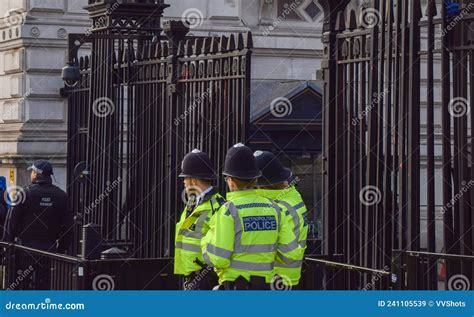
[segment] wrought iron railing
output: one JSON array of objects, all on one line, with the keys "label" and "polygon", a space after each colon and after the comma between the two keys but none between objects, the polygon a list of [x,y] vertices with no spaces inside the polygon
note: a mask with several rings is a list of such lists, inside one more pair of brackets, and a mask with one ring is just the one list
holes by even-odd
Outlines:
[{"label": "wrought iron railing", "polygon": [[178,289],[180,284],[177,277],[173,275],[173,263],[171,258],[137,259],[126,257],[122,258],[91,260],[43,251],[18,245],[0,242],[0,289],[7,290],[144,290],[148,289],[161,290],[166,290]]},{"label": "wrought iron railing", "polygon": [[[318,74],[325,81],[324,132],[324,218],[325,222],[324,255],[342,254],[344,263],[369,268],[391,267],[394,249],[419,252],[424,248],[432,254],[442,246],[448,255],[471,256],[473,252],[473,237],[474,157],[471,153],[474,112],[469,109],[474,93],[474,18],[473,1],[433,1],[407,0],[360,1],[340,0],[321,0],[325,13],[323,36],[324,50],[323,70]],[[436,289],[437,273],[434,269],[434,258],[428,257],[428,284],[421,280],[421,274],[400,275],[401,283],[415,289],[425,288]],[[459,261],[447,261],[447,278],[461,273],[474,285],[472,266],[464,265]],[[437,221],[442,222],[443,234],[436,230]],[[436,206],[436,197],[440,197],[442,206]],[[408,282],[402,281],[408,275],[414,278]],[[435,193],[435,184],[440,184],[439,192]],[[426,196],[426,203],[420,200]],[[420,207],[426,205],[426,212]]]}]

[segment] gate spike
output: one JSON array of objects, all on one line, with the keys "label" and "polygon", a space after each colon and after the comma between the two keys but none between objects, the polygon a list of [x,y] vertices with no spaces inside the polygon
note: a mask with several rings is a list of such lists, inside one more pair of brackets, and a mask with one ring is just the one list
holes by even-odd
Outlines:
[{"label": "gate spike", "polygon": [[219,42],[219,38],[215,37],[213,37],[211,41],[210,50],[209,54],[210,53],[216,53],[218,52]]},{"label": "gate spike", "polygon": [[155,58],[160,58],[161,56],[161,42],[159,41],[155,44],[154,57]]},{"label": "gate spike", "polygon": [[196,56],[201,54],[202,50],[202,45],[203,39],[201,38],[196,38],[194,42],[193,50],[193,54],[196,55]]},{"label": "gate spike", "polygon": [[205,37],[202,42],[202,46],[200,52],[201,50],[201,54],[207,54],[209,51],[211,40],[210,38],[206,37]]},{"label": "gate spike", "polygon": [[156,45],[159,43],[155,42],[152,42],[150,45],[150,59],[156,58],[155,57]]},{"label": "gate spike", "polygon": [[180,55],[185,55],[190,56],[185,52],[187,52],[188,40],[184,41],[185,40],[180,40],[179,42],[178,40],[177,50],[177,54]]},{"label": "gate spike", "polygon": [[149,43],[151,44],[147,44],[147,58],[148,60],[152,58],[153,57],[153,53],[154,43]]},{"label": "gate spike", "polygon": [[122,53],[121,60],[122,63],[126,63],[128,60],[129,51],[128,53],[129,48],[127,46],[123,51]]},{"label": "gate spike", "polygon": [[129,46],[128,51],[127,61],[130,62],[134,62],[136,60],[136,56],[135,49],[134,50],[133,46]]},{"label": "gate spike", "polygon": [[356,13],[355,9],[351,8],[349,14],[349,19],[346,28],[350,30],[353,30],[357,28],[357,22]]},{"label": "gate spike", "polygon": [[191,57],[193,49],[192,46],[192,41],[189,39],[181,41],[180,40],[181,49],[184,55],[189,57],[190,55]]},{"label": "gate spike", "polygon": [[145,60],[149,59],[149,54],[148,56],[149,48],[150,44],[148,43],[146,43],[143,48],[143,52],[142,59]]},{"label": "gate spike", "polygon": [[344,31],[345,29],[345,24],[344,13],[343,11],[339,11],[337,15],[335,30],[336,31]]},{"label": "gate spike", "polygon": [[117,51],[114,50],[112,53],[112,63],[113,65],[117,64]]},{"label": "gate spike", "polygon": [[420,0],[412,0],[412,3],[413,5],[411,9],[415,11],[413,13],[412,11],[412,15],[418,22],[422,17],[423,16],[421,4]]},{"label": "gate spike", "polygon": [[244,44],[244,40],[243,35],[242,33],[238,33],[237,35],[237,39],[235,40],[237,40],[236,47],[237,50],[241,50],[245,48]]},{"label": "gate spike", "polygon": [[218,51],[218,52],[222,52],[222,53],[227,51],[227,45],[229,38],[223,35],[222,35],[219,40]]},{"label": "gate spike", "polygon": [[245,48],[249,49],[253,48],[253,44],[252,33],[249,31],[245,33],[244,40],[244,44]]},{"label": "gate spike", "polygon": [[229,51],[234,51],[236,48],[235,34],[231,34],[229,38],[228,37],[226,45],[224,46],[221,42],[221,45],[224,47],[226,47],[226,50]]},{"label": "gate spike", "polygon": [[428,2],[425,13],[425,16],[429,17],[429,16],[433,17],[437,15],[438,15],[437,7],[436,5],[436,1],[434,0],[428,0]]},{"label": "gate spike", "polygon": [[164,43],[163,41],[162,50],[162,57],[167,57],[168,55],[169,47],[169,43],[170,42],[166,41]]},{"label": "gate spike", "polygon": [[145,60],[146,48],[146,43],[144,46],[143,44],[138,48],[137,53],[137,60]]}]

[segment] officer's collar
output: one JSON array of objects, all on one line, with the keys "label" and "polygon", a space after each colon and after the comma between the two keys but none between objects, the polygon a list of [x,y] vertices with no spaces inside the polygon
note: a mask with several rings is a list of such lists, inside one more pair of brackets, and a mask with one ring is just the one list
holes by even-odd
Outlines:
[{"label": "officer's collar", "polygon": [[257,189],[257,194],[263,196],[267,198],[278,200],[283,200],[284,197],[289,194],[295,191],[296,190],[294,186],[290,186],[282,189]]},{"label": "officer's collar", "polygon": [[49,177],[37,177],[33,182],[32,180],[32,184],[37,184],[41,185],[46,184],[52,184],[52,179]]},{"label": "officer's collar", "polygon": [[246,190],[243,190],[231,192],[228,192],[226,195],[226,199],[228,200],[232,200],[236,198],[250,195],[254,195],[256,194],[256,190],[254,189],[250,189]]},{"label": "officer's collar", "polygon": [[201,203],[209,200],[213,194],[217,192],[216,188],[215,188],[212,186],[210,186],[201,193],[196,197],[197,204],[199,204]]}]

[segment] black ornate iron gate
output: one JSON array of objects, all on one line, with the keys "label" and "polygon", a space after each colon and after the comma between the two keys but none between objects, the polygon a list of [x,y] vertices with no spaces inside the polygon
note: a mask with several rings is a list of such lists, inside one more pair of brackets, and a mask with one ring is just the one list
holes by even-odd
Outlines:
[{"label": "black ornate iron gate", "polygon": [[[68,189],[74,211],[77,215],[77,244],[74,251],[78,253],[81,246],[85,257],[98,257],[97,252],[114,246],[127,251],[127,257],[142,258],[171,258],[177,210],[182,208],[182,186],[178,179],[181,160],[186,153],[196,147],[208,152],[218,168],[222,165],[225,151],[234,143],[245,140],[245,131],[249,118],[250,57],[252,44],[251,33],[216,37],[187,36],[188,27],[180,21],[169,21],[164,24],[163,36],[159,20],[166,5],[159,1],[123,1],[118,5],[116,1],[89,1],[88,9],[94,24],[88,34],[71,34],[69,39],[70,63],[64,72],[65,77],[72,76],[62,93],[69,98]],[[74,79],[78,67],[81,75]],[[97,224],[85,228],[86,224]]]},{"label": "black ornate iron gate", "polygon": [[[326,260],[313,260],[326,267],[338,268],[325,275],[325,287],[353,289],[381,288],[438,289],[438,260],[446,261],[446,289],[473,288],[473,233],[474,169],[474,157],[471,152],[474,112],[469,110],[474,90],[474,1],[425,1],[423,12],[420,0],[380,0],[371,1],[321,0],[325,13],[323,37],[324,47],[323,71],[319,73],[325,84],[324,188],[325,242],[324,249]],[[442,246],[437,246],[436,217],[442,217]],[[426,196],[426,203],[421,204],[422,196]],[[342,263],[327,262],[328,258]]]}]

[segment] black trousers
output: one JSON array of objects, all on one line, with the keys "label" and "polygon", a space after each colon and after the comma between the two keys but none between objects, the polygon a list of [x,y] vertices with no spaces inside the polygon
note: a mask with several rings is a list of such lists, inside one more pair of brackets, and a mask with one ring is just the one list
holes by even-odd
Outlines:
[{"label": "black trousers", "polygon": [[234,281],[227,281],[223,283],[223,289],[226,290],[270,290],[270,284],[266,283],[266,281],[264,277],[256,276],[252,276],[250,277],[250,281],[247,281],[244,277],[240,276]]}]

